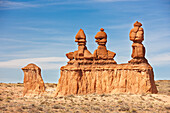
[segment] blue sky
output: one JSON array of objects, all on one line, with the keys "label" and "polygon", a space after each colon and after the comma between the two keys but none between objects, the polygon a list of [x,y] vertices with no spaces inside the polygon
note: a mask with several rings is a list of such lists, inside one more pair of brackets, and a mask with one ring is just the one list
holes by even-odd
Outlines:
[{"label": "blue sky", "polygon": [[119,63],[127,63],[131,58],[131,45],[132,43],[129,39],[129,33],[132,28],[135,21],[140,21],[143,25],[145,39],[143,43],[146,49],[146,57],[151,65],[153,66],[156,80],[165,79],[170,79],[170,38],[170,0],[28,0],[1,0],[0,3],[0,82],[22,82],[24,77],[21,68],[25,66],[29,63],[34,63],[42,68],[42,75],[45,82],[52,82],[57,83],[60,76],[60,67],[66,64],[67,60],[65,53],[77,50],[77,45],[74,41],[76,33],[82,28],[86,34],[87,42],[87,48],[93,53],[97,46],[94,37],[101,27],[104,28],[108,36],[107,49],[116,52],[115,60]]}]

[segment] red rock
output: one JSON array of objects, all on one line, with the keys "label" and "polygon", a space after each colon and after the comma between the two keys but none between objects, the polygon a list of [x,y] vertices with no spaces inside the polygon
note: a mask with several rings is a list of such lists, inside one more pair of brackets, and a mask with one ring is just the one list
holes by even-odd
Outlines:
[{"label": "red rock", "polygon": [[83,30],[81,28],[77,34],[76,34],[75,38],[75,42],[79,43],[78,44],[78,50],[74,51],[75,52],[70,52],[66,54],[67,58],[71,60],[67,63],[72,63],[73,58],[74,59],[79,60],[89,59],[93,59],[92,55],[88,49],[87,50],[86,43],[86,36]]},{"label": "red rock", "polygon": [[[71,52],[66,55],[70,60],[67,65],[60,68],[61,74],[57,87],[55,94],[55,96],[60,95],[71,95],[69,94],[79,95],[93,93],[101,94],[105,93],[109,93],[113,94],[118,93],[130,93],[134,94],[151,93],[158,93],[154,80],[154,74],[152,68],[145,57],[145,49],[142,43],[144,39],[143,36],[144,32],[142,27],[141,29],[142,24],[140,22],[136,22],[133,28],[130,33],[130,39],[134,42],[132,45],[133,50],[132,53],[132,58],[134,58],[128,62],[130,63],[122,64],[117,64],[114,60],[116,53],[110,51],[106,49],[107,35],[102,28],[95,37],[96,41],[99,45],[91,57],[91,53],[87,54],[86,56],[89,56],[89,60],[85,58],[85,54],[84,50],[87,50],[85,43],[87,41],[84,41],[84,47],[80,47],[83,43],[79,44],[78,39],[77,41],[79,46],[77,51],[73,53]],[[76,38],[83,37],[79,35],[76,35]],[[81,33],[84,37],[85,37],[85,33]]]},{"label": "red rock", "polygon": [[142,42],[144,39],[144,31],[142,27],[141,28],[142,24],[140,22],[136,21],[134,24],[134,28],[132,29],[131,30],[129,36],[130,36],[130,40],[133,41],[132,48],[132,53],[131,57],[134,58],[130,60],[129,63],[148,63],[147,59],[145,57],[145,48],[142,43]]},{"label": "red rock", "polygon": [[112,52],[113,51],[108,51],[106,47],[107,39],[107,34],[105,33],[103,27],[102,29],[101,27],[100,32],[97,33],[95,37],[96,41],[98,44],[99,45],[97,49],[94,51],[93,56],[96,60],[102,59],[106,60],[109,59],[114,61],[114,63],[116,63],[113,58],[115,57],[116,53]]},{"label": "red rock", "polygon": [[63,66],[61,69],[61,76],[59,80],[56,92],[56,95],[62,95],[79,94],[83,94],[96,93],[100,94],[105,93],[130,93],[134,94],[151,93],[157,93],[157,91],[154,80],[154,75],[152,67],[148,64],[132,64],[126,63],[128,64],[115,64],[111,66],[107,65],[103,66],[102,65],[98,66],[94,65],[85,66],[81,66],[77,68],[72,66]]},{"label": "red rock", "polygon": [[45,86],[43,80],[41,76],[41,69],[37,66],[34,64],[28,64],[26,67],[22,68],[22,69],[24,73],[24,85],[23,96],[35,96],[43,94],[45,91]]}]

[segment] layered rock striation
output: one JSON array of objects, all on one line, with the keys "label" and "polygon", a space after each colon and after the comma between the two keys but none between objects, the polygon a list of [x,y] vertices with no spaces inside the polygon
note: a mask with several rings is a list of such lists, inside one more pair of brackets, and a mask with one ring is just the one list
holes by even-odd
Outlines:
[{"label": "layered rock striation", "polygon": [[37,65],[33,64],[28,64],[26,67],[22,68],[22,69],[24,73],[24,85],[23,96],[37,96],[43,94],[45,91],[45,86],[43,80],[41,76],[41,70]]},{"label": "layered rock striation", "polygon": [[[132,46],[133,49],[132,54],[132,59],[128,63],[122,64],[117,64],[114,58],[117,53],[107,50],[106,45],[107,39],[107,35],[102,27],[95,37],[98,47],[93,54],[90,53],[85,45],[86,40],[84,31],[80,29],[76,37],[78,44],[80,46],[79,42],[84,42],[82,49],[78,46],[78,50],[74,52],[67,53],[66,55],[70,60],[67,65],[60,68],[61,74],[57,87],[55,94],[55,96],[60,95],[69,95],[71,94],[78,95],[94,93],[100,94],[107,93],[113,93],[111,94],[120,93],[130,93],[134,94],[151,93],[158,93],[154,80],[154,74],[152,68],[145,57],[145,48],[141,42],[144,40],[143,35],[143,30],[139,21],[134,24],[135,28],[135,31],[133,27],[130,33],[130,38],[134,43]],[[85,55],[85,51],[88,51],[88,56]],[[80,41],[80,37],[84,39],[84,41]],[[81,30],[81,35],[79,34]]]},{"label": "layered rock striation", "polygon": [[147,64],[130,64],[126,63],[128,64],[121,64],[109,66],[96,66],[96,65],[77,67],[69,66],[65,66],[61,68],[61,76],[59,82],[57,86],[56,95],[62,95],[79,94],[83,94],[96,93],[100,94],[105,93],[131,93],[135,94],[150,93],[157,93],[157,90],[154,81],[154,75],[153,70],[151,66]]}]

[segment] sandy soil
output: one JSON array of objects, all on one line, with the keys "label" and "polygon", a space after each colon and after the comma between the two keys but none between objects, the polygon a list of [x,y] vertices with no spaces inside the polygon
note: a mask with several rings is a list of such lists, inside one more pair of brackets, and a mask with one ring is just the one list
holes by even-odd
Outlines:
[{"label": "sandy soil", "polygon": [[63,112],[72,113],[120,113],[118,112],[127,113],[158,113],[170,113],[170,80],[164,81],[166,80],[162,81],[156,81],[156,84],[158,88],[159,92],[158,94],[144,94],[140,95],[126,94],[112,94],[114,95],[104,94],[100,95],[94,94],[74,96],[74,95],[56,97],[52,97],[50,96],[55,90],[57,85],[56,84],[48,83],[45,84],[47,93],[44,96],[40,97],[31,97],[33,98],[22,97],[23,84],[20,83],[16,84],[10,84],[0,83],[0,113],[8,113],[12,112],[17,113],[23,112],[24,113],[36,113],[43,112],[47,113],[60,112],[65,113]]}]

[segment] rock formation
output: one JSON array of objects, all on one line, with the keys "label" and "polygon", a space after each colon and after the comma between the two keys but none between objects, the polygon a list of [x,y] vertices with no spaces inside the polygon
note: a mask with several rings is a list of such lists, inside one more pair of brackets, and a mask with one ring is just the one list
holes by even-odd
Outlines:
[{"label": "rock formation", "polygon": [[[86,40],[84,32],[81,29],[76,36],[76,41],[80,47],[78,47],[78,51],[68,53],[66,55],[70,60],[67,65],[60,68],[61,74],[57,87],[55,94],[55,96],[60,95],[68,95],[72,94],[79,95],[93,93],[103,94],[104,93],[131,93],[135,94],[150,93],[157,93],[157,89],[155,85],[154,79],[154,75],[153,70],[145,58],[145,49],[141,42],[143,41],[143,29],[140,27],[141,23],[137,22],[133,25],[135,26],[131,31],[130,36],[130,40],[134,41],[133,48],[132,60],[125,64],[118,64],[114,61],[115,53],[107,50],[106,45],[107,39],[107,35],[101,27],[100,32],[96,33],[95,39],[99,46],[94,52],[93,55],[87,50],[87,47],[85,46]],[[88,58],[85,55],[85,51],[88,51]]]},{"label": "rock formation", "polygon": [[67,58],[71,60],[67,63],[69,64],[73,64],[71,65],[75,64],[74,65],[82,63],[91,63],[91,61],[93,58],[92,54],[88,50],[86,46],[86,36],[83,30],[81,28],[77,34],[76,34],[75,38],[75,42],[79,43],[77,44],[78,46],[78,50],[74,51],[75,52],[70,52],[66,54]]},{"label": "rock formation", "polygon": [[145,57],[145,48],[142,43],[142,42],[144,39],[144,31],[142,27],[141,28],[142,24],[139,22],[137,20],[134,24],[134,28],[132,29],[131,30],[129,36],[130,36],[130,40],[133,41],[132,48],[132,55],[131,55],[133,59],[130,60],[129,63],[148,63],[147,59]]},{"label": "rock formation", "polygon": [[45,86],[43,80],[41,76],[41,69],[37,66],[34,64],[28,64],[26,67],[22,68],[22,69],[24,73],[24,85],[23,96],[33,96],[42,95],[40,94],[44,93],[45,89]]},{"label": "rock formation", "polygon": [[78,44],[78,50],[73,52],[68,53],[66,54],[67,58],[69,58],[71,60],[75,59],[78,60],[88,59],[92,59],[92,54],[87,50],[86,43],[86,36],[83,30],[81,28],[75,37],[75,42],[78,42],[77,46]]},{"label": "rock formation", "polygon": [[115,57],[116,53],[112,52],[108,50],[107,49],[105,45],[106,45],[107,39],[107,34],[105,33],[103,27],[102,29],[101,27],[100,32],[97,33],[95,37],[96,41],[98,44],[99,45],[98,48],[94,51],[93,56],[95,60],[104,60],[106,61],[102,63],[106,63],[108,61],[113,64],[115,64],[116,63],[113,58]]}]

